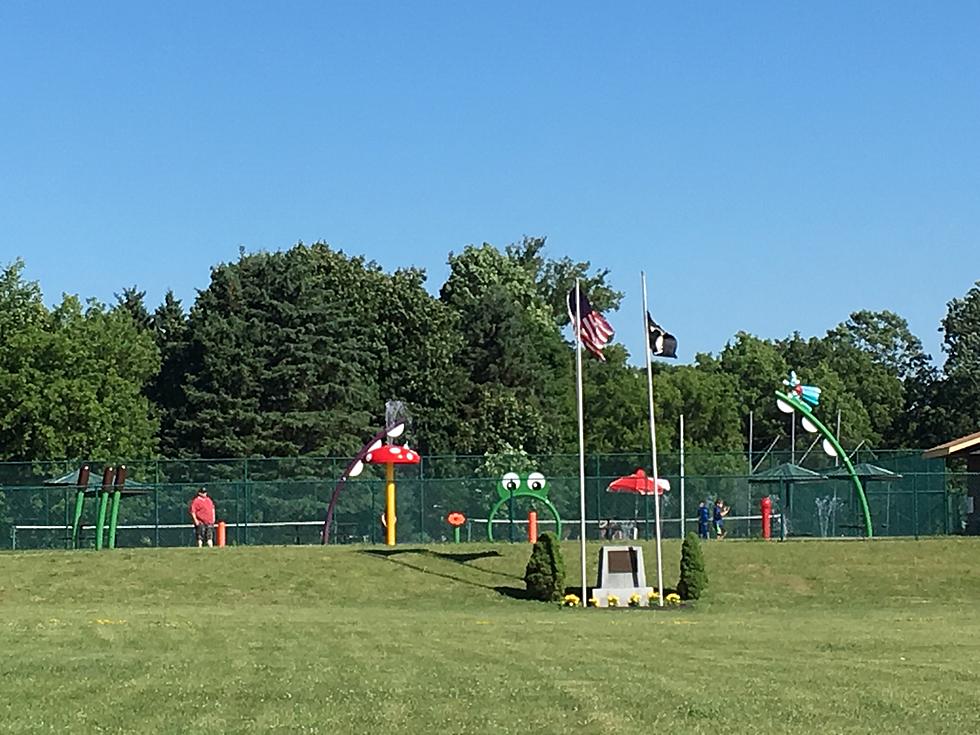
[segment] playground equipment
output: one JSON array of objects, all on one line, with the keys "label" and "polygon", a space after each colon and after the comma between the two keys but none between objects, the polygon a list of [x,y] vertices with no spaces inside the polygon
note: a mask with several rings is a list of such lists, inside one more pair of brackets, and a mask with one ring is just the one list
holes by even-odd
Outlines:
[{"label": "playground equipment", "polygon": [[[505,503],[509,503],[509,515],[512,522],[514,519],[514,507],[515,499],[521,497],[528,497],[548,508],[556,522],[556,535],[561,539],[561,520],[555,507],[548,498],[547,481],[540,472],[532,472],[525,478],[520,477],[516,472],[509,472],[503,475],[497,486],[498,499],[492,507],[488,515],[487,530],[489,541],[494,541],[493,530],[493,520],[500,509]],[[513,523],[511,523],[511,541],[514,541],[513,534]],[[537,524],[537,515],[535,511],[534,521],[535,529]]]},{"label": "playground equipment", "polygon": [[772,502],[770,496],[767,495],[762,498],[760,502],[760,507],[762,531],[762,539],[769,540],[771,536],[771,520]]},{"label": "playground equipment", "polygon": [[389,401],[386,405],[386,418],[385,427],[381,430],[367,443],[360,450],[351,461],[335,486],[329,502],[326,516],[321,534],[321,543],[325,545],[329,542],[330,529],[335,508],[341,492],[345,486],[348,479],[357,476],[363,471],[365,459],[369,453],[373,452],[381,447],[386,437],[390,440],[401,436],[405,431],[407,424],[407,419],[399,408],[400,402]]},{"label": "playground equipment", "polygon": [[[650,496],[663,496],[665,492],[670,491],[670,482],[662,477],[655,481],[648,477],[642,468],[638,468],[633,474],[616,479],[607,486],[607,492],[614,493],[623,493],[642,496],[644,501],[644,524],[647,530],[647,536],[649,540],[649,532],[650,518],[648,501]],[[632,538],[637,538],[637,520],[634,508],[634,520],[631,526],[627,526],[627,535]],[[609,523],[608,538],[614,538],[617,533],[623,529]],[[600,520],[600,531],[606,524]]]},{"label": "playground equipment", "polygon": [[654,479],[647,476],[643,468],[638,468],[633,474],[619,478],[610,483],[607,488],[607,492],[623,492],[641,495],[662,495],[670,490],[670,482],[663,478]]},{"label": "playground equipment", "polygon": [[373,464],[384,464],[386,473],[385,540],[386,545],[391,546],[396,545],[396,491],[394,469],[394,464],[418,464],[421,458],[418,454],[407,447],[392,445],[385,445],[367,454],[364,461]]},{"label": "playground equipment", "polygon": [[95,547],[97,551],[105,547],[112,549],[116,547],[119,510],[122,497],[147,494],[148,490],[135,487],[126,487],[127,469],[124,465],[118,467],[106,466],[103,470],[101,484],[93,485],[89,465],[82,465],[77,472],[52,480],[46,481],[45,485],[74,485],[76,490],[71,529],[71,548],[80,548],[85,499],[92,498],[96,499]]},{"label": "playground equipment", "polygon": [[[869,482],[889,483],[893,481],[902,479],[903,475],[867,462],[859,462],[853,466],[854,473],[860,480],[863,487],[868,487]],[[892,520],[891,513],[891,498],[890,493],[886,491],[885,504],[885,515],[883,527],[887,530]],[[829,479],[838,479],[842,477],[847,477],[849,473],[841,468],[837,468],[826,473]],[[918,524],[914,521],[913,526],[917,532]],[[917,514],[917,508],[913,505],[913,514]],[[879,528],[881,528],[881,518],[879,514]],[[887,484],[885,488],[891,488]],[[880,514],[880,504],[878,508]]]},{"label": "playground equipment", "polygon": [[[645,574],[641,547],[629,547],[629,553],[625,557],[622,553],[606,550],[612,547],[604,547],[600,559],[599,574],[597,588],[615,587],[610,591],[606,591],[606,596],[611,593],[617,596],[628,588],[628,595],[639,594],[644,600],[648,599],[651,589],[646,586]],[[659,497],[671,489],[667,479],[648,477],[642,468],[638,468],[633,474],[615,479],[607,488],[608,492],[622,492],[645,496],[654,495],[657,502],[658,576],[657,598],[660,606],[664,605],[660,564]],[[613,584],[603,580],[604,573],[612,573],[609,577],[616,580]],[[599,606],[605,606],[601,601]]]},{"label": "playground equipment", "polygon": [[792,490],[796,483],[819,482],[826,480],[824,475],[795,464],[787,462],[750,476],[747,481],[751,484],[777,484],[779,489],[778,497],[781,501],[783,511],[780,516],[781,524],[780,537],[785,538],[787,531],[787,517],[792,517],[793,494]]},{"label": "playground equipment", "polygon": [[812,433],[819,433],[823,436],[822,449],[829,455],[840,459],[853,483],[860,501],[864,517],[866,535],[869,539],[873,537],[872,523],[868,504],[862,483],[851,462],[834,435],[814,414],[811,408],[818,405],[821,391],[819,387],[803,385],[796,375],[792,370],[788,380],[782,381],[788,388],[786,393],[775,391],[777,407],[780,411],[790,414],[796,412],[801,415],[801,424],[806,431]]},{"label": "playground equipment", "polygon": [[460,542],[460,529],[466,522],[466,516],[460,512],[450,512],[447,516],[447,521],[449,525],[453,527],[453,531],[454,543],[459,544]]}]

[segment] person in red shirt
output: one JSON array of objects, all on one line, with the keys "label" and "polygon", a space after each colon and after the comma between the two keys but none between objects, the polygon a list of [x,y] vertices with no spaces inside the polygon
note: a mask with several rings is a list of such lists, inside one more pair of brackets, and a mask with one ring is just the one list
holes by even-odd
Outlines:
[{"label": "person in red shirt", "polygon": [[195,530],[195,535],[198,547],[202,547],[206,543],[208,547],[213,547],[215,516],[216,518],[215,506],[212,500],[208,495],[206,488],[200,487],[190,505],[189,510]]}]

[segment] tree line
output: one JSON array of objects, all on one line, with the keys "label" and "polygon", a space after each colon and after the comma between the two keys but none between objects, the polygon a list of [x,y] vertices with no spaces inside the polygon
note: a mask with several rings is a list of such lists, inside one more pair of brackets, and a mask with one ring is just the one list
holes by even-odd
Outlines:
[{"label": "tree line", "polygon": [[[493,455],[577,452],[573,357],[564,297],[579,277],[595,308],[607,313],[618,308],[622,295],[609,285],[609,272],[586,262],[546,255],[544,238],[528,238],[502,249],[484,243],[449,255],[449,275],[436,296],[425,289],[426,272],[413,267],[387,273],[376,263],[318,243],[276,252],[240,252],[238,260],[212,267],[210,283],[187,309],[170,291],[152,311],[138,287],[125,288],[111,305],[67,295],[53,308],[46,307],[39,284],[24,279],[21,259],[0,270],[0,459],[27,461],[70,458],[341,456],[351,454],[382,423],[386,399],[405,401],[412,417],[411,439],[423,454]],[[664,450],[677,445],[677,417],[683,413],[688,448],[743,453],[751,410],[757,447],[789,434],[787,419],[776,410],[772,394],[792,367],[824,390],[823,415],[841,414],[842,443],[888,448],[929,446],[980,429],[980,280],[964,296],[950,300],[942,326],[945,360],[939,368],[899,314],[859,310],[821,336],[765,339],[740,331],[716,354],[698,354],[691,365],[656,364],[658,440]],[[607,362],[585,361],[587,445],[590,452],[642,451],[648,441],[645,371],[632,365],[624,347],[616,342],[606,349]]]}]

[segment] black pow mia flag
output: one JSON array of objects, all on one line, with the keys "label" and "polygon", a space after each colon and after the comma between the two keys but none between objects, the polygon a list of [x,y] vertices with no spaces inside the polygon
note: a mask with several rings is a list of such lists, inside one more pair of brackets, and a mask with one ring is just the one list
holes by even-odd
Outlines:
[{"label": "black pow mia flag", "polygon": [[669,358],[676,358],[677,340],[673,335],[667,332],[658,324],[653,319],[647,311],[648,339],[648,346],[654,356]]}]

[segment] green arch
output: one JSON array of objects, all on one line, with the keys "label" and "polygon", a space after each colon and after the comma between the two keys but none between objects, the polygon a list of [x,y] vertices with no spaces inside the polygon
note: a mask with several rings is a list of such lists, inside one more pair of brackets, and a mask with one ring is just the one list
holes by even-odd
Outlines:
[{"label": "green arch", "polygon": [[[539,495],[528,493],[515,493],[513,497],[529,497],[539,502],[549,509],[556,523],[556,532],[559,538],[561,537],[561,520],[555,507],[548,498]],[[504,497],[497,501],[491,509],[487,522],[488,540],[494,542],[493,531],[493,521],[497,513],[504,504],[510,500],[510,497]]]},{"label": "green arch", "polygon": [[864,517],[867,538],[873,538],[872,523],[867,499],[861,482],[851,462],[833,434],[829,430],[813,413],[808,405],[794,394],[785,394],[777,390],[775,393],[778,399],[786,403],[806,417],[812,423],[835,450],[845,466],[857,492],[861,504]]}]

